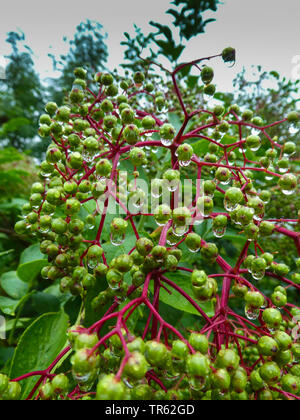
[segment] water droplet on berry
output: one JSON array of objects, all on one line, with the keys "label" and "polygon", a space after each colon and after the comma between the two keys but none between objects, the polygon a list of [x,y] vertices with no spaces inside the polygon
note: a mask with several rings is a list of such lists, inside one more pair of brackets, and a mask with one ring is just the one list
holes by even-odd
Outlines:
[{"label": "water droplet on berry", "polygon": [[45,178],[49,178],[49,177],[51,174],[51,172],[43,171],[40,172],[43,177]]},{"label": "water droplet on berry", "polygon": [[256,147],[250,147],[250,150],[254,152],[258,151],[260,149],[261,145],[260,144]]},{"label": "water droplet on berry", "polygon": [[168,237],[167,240],[167,244],[171,247],[175,245],[176,245],[177,242],[174,237]]},{"label": "water droplet on berry", "polygon": [[[265,177],[267,181],[271,181],[273,179],[273,175],[269,174],[265,174],[267,175]],[[269,166],[269,170],[272,171],[274,170],[275,172],[275,169],[270,167]]]},{"label": "water droplet on berry", "polygon": [[87,223],[86,226],[87,229],[90,230],[94,229],[95,228],[95,224],[93,223]]},{"label": "water droplet on berry", "polygon": [[175,236],[180,237],[181,237],[187,233],[189,227],[187,226],[179,226],[173,225],[172,229]]},{"label": "water droplet on berry", "polygon": [[161,139],[162,146],[163,145],[167,147],[171,146],[173,142],[173,140]]},{"label": "water droplet on berry", "polygon": [[245,308],[245,313],[246,317],[250,320],[255,320],[259,318],[260,310],[256,308],[254,308],[248,305],[246,305]]},{"label": "water droplet on berry", "polygon": [[125,240],[125,236],[124,234],[120,235],[121,234],[112,233],[110,236],[110,238],[111,244],[115,246],[119,246],[123,245],[123,244]]},{"label": "water droplet on berry", "polygon": [[226,231],[226,228],[222,228],[224,229],[213,229],[213,233],[216,238],[221,238],[225,235]]},{"label": "water droplet on berry", "polygon": [[231,179],[230,178],[227,180],[221,181],[220,184],[224,185],[228,185],[230,183]]},{"label": "water droplet on berry", "polygon": [[190,165],[191,161],[192,160],[187,160],[189,161],[179,161],[179,165],[182,167],[188,167]]},{"label": "water droplet on berry", "polygon": [[191,253],[198,253],[200,249],[200,248],[195,249],[193,248],[192,250],[189,246],[188,248]]},{"label": "water droplet on berry", "polygon": [[263,278],[265,275],[265,270],[260,270],[258,271],[252,271],[252,276],[255,280],[259,280],[263,279]]},{"label": "water droplet on berry", "polygon": [[254,135],[256,135],[260,133],[261,130],[256,128],[254,128],[251,130],[251,134]]},{"label": "water droplet on berry", "polygon": [[44,234],[48,233],[50,230],[50,228],[48,227],[40,227],[40,232]]},{"label": "water droplet on berry", "polygon": [[295,192],[295,190],[282,190],[282,193],[287,196],[293,195]]},{"label": "water droplet on berry", "polygon": [[99,263],[100,262],[96,259],[98,258],[89,258],[87,264],[90,269],[93,270],[96,268]]},{"label": "water droplet on berry", "polygon": [[123,382],[127,388],[132,389],[135,387],[131,384],[130,384],[128,380],[124,378],[123,381]]},{"label": "water droplet on berry", "polygon": [[174,182],[170,182],[167,184],[167,188],[169,192],[175,192],[177,189],[179,184],[177,183],[179,182],[174,181],[176,182],[172,181]]},{"label": "water droplet on berry", "polygon": [[235,204],[228,200],[224,199],[224,205],[225,209],[229,212],[231,212],[237,209],[238,205],[238,204],[239,203]]},{"label": "water droplet on berry", "polygon": [[297,134],[299,130],[295,125],[291,125],[289,129],[289,133],[292,135],[293,135]]},{"label": "water droplet on berry", "polygon": [[82,156],[85,161],[85,162],[89,163],[93,162],[94,159],[97,153],[98,152],[93,152],[89,151],[85,150],[87,151],[84,151]]},{"label": "water droplet on berry", "polygon": [[[80,387],[84,386],[89,382],[92,377],[92,373],[90,372],[84,375],[80,375],[73,371],[72,372],[73,378],[74,378],[76,382],[80,385]],[[93,384],[89,384],[90,388],[92,385]]]}]

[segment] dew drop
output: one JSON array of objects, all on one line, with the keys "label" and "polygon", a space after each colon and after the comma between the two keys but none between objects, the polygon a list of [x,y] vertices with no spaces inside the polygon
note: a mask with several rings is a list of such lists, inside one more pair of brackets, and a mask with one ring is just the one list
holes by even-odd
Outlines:
[{"label": "dew drop", "polygon": [[226,231],[226,228],[222,228],[224,229],[213,229],[213,233],[216,238],[221,238],[225,235]]},{"label": "dew drop", "polygon": [[188,248],[191,253],[195,253],[195,254],[199,252],[200,248],[195,249],[191,249],[189,246]]},{"label": "dew drop", "polygon": [[258,147],[251,147],[250,150],[254,152],[258,151],[260,149],[261,145],[256,146]]},{"label": "dew drop", "polygon": [[260,310],[256,308],[254,308],[248,305],[246,305],[245,308],[245,313],[246,317],[250,320],[255,320],[259,318]]},{"label": "dew drop", "polygon": [[73,371],[72,370],[73,379],[74,377],[75,381],[79,383],[79,385],[83,385],[88,383],[92,377],[92,373],[90,372],[84,375],[80,375]]},{"label": "dew drop", "polygon": [[254,128],[251,130],[251,134],[254,135],[256,135],[260,133],[261,130],[256,128]]},{"label": "dew drop", "polygon": [[50,228],[48,227],[40,227],[40,232],[44,234],[48,233],[50,230]]},{"label": "dew drop", "polygon": [[263,219],[264,215],[265,214],[257,214],[253,216],[253,219],[257,221],[261,221]]},{"label": "dew drop", "polygon": [[167,147],[171,146],[173,142],[173,140],[161,139],[162,146],[163,145]]},{"label": "dew drop", "polygon": [[291,125],[289,129],[289,133],[292,135],[295,135],[299,131],[297,127],[293,125]]},{"label": "dew drop", "polygon": [[178,182],[174,181],[176,182],[172,182],[168,183],[167,188],[169,192],[175,192],[178,188],[178,184],[179,186]]},{"label": "dew drop", "polygon": [[84,151],[82,155],[84,160],[88,163],[94,162],[93,161],[96,155],[96,152]]},{"label": "dew drop", "polygon": [[271,181],[273,178],[273,176],[269,174],[267,174],[265,178],[266,178],[267,181]]},{"label": "dew drop", "polygon": [[99,263],[97,259],[93,258],[89,258],[91,259],[88,259],[88,263],[87,264],[90,269],[93,270],[96,268]]},{"label": "dew drop", "polygon": [[295,192],[295,190],[282,190],[282,193],[287,196],[290,196],[294,194]]},{"label": "dew drop", "polygon": [[51,174],[51,171],[50,173],[45,171],[42,171],[40,172],[41,174],[44,178],[48,178]]},{"label": "dew drop", "polygon": [[227,180],[226,180],[219,182],[223,185],[228,185],[230,183],[231,179],[230,178]]},{"label": "dew drop", "polygon": [[252,271],[252,276],[255,280],[259,280],[263,279],[263,278],[265,275],[265,270],[261,270],[259,271]]},{"label": "dew drop", "polygon": [[130,389],[133,389],[134,388],[132,384],[130,384],[128,380],[124,378],[123,381],[126,387]]},{"label": "dew drop", "polygon": [[182,167],[188,167],[190,165],[191,161],[192,160],[187,160],[189,161],[179,161],[179,165]]},{"label": "dew drop", "polygon": [[123,244],[125,240],[125,235],[123,234],[124,235],[116,234],[111,234],[110,237],[111,244],[115,246],[119,246],[123,245]]},{"label": "dew drop", "polygon": [[178,226],[174,225],[172,228],[174,235],[178,237],[181,237],[186,234],[188,230],[188,226]]},{"label": "dew drop", "polygon": [[231,212],[237,209],[238,205],[238,203],[236,204],[231,203],[230,201],[225,199],[224,201],[224,205],[225,209],[229,212]]}]

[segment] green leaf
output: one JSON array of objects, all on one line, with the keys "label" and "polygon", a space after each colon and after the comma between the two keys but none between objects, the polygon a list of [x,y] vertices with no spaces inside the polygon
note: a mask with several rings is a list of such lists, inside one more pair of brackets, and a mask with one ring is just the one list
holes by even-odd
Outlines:
[{"label": "green leaf", "polygon": [[[46,369],[59,353],[62,349],[66,341],[66,333],[68,326],[68,316],[63,312],[51,313],[45,314],[40,317],[28,327],[22,336],[16,349],[13,358],[10,373],[10,378],[16,378],[29,372]],[[21,399],[25,399],[28,395],[36,382],[37,377],[29,378],[22,382],[22,394]]]},{"label": "green leaf", "polygon": [[169,122],[173,125],[177,132],[179,131],[182,126],[182,121],[180,117],[177,113],[172,112],[168,114],[168,118]]},{"label": "green leaf", "polygon": [[7,297],[1,296],[0,297],[0,310],[3,314],[13,316],[15,315],[15,311],[19,303],[19,301]]},{"label": "green leaf", "polygon": [[19,328],[23,328],[29,324],[32,320],[32,318],[22,318],[18,319],[15,327],[15,319],[11,319],[8,321],[7,321],[5,326],[6,332],[10,332],[14,327]]},{"label": "green leaf", "polygon": [[197,84],[199,80],[200,77],[199,76],[189,75],[187,79],[187,85],[189,89],[193,89]]},{"label": "green leaf", "polygon": [[28,285],[18,278],[16,271],[11,271],[2,275],[0,281],[1,286],[8,296],[12,297],[11,298],[19,300],[20,299],[27,293],[28,289]]},{"label": "green leaf", "polygon": [[[194,306],[185,299],[185,297],[167,285],[167,289],[173,293],[169,294],[165,289],[161,289],[160,294],[160,299],[165,303],[172,307],[185,312],[196,315],[201,316],[201,315]],[[185,273],[178,272],[174,273],[167,273],[166,277],[174,282],[190,296],[193,297],[193,292],[191,287],[190,276]],[[214,316],[214,305],[210,302],[196,302],[204,311],[210,317]]]},{"label": "green leaf", "polygon": [[20,264],[17,271],[17,274],[20,279],[27,283],[33,282],[40,273],[41,269],[48,264],[46,257],[40,252],[39,245],[35,244],[27,248],[22,254],[20,260]]},{"label": "green leaf", "polygon": [[109,263],[113,258],[114,258],[122,254],[128,254],[135,246],[136,242],[136,238],[134,234],[129,234],[129,231],[126,235],[126,239],[123,245],[117,247],[113,245],[109,242],[103,245],[103,249],[105,253],[106,257]]},{"label": "green leaf", "polygon": [[41,314],[49,312],[56,312],[60,310],[60,302],[58,298],[57,297],[50,294],[41,292],[38,292],[33,295],[32,300],[32,305],[34,309],[37,313]]},{"label": "green leaf", "polygon": [[48,264],[47,260],[43,259],[45,260],[39,260],[26,263],[19,266],[17,272],[18,277],[22,280],[27,283],[32,283],[35,279],[40,273],[43,267],[44,267]]},{"label": "green leaf", "polygon": [[33,261],[38,260],[45,259],[46,257],[41,253],[40,249],[39,244],[34,244],[25,249],[21,255],[20,260],[20,265]]},{"label": "green leaf", "polygon": [[14,348],[12,347],[1,347],[0,350],[0,365],[1,367],[12,357],[14,352]]},{"label": "green leaf", "polygon": [[27,203],[27,200],[19,198],[15,198],[8,202],[1,203],[0,205],[0,209],[3,210],[10,210],[14,209],[17,210],[21,210],[22,206],[26,203]]},{"label": "green leaf", "polygon": [[202,157],[208,152],[209,148],[209,142],[204,139],[202,139],[192,144],[193,149],[195,154],[200,157]]}]

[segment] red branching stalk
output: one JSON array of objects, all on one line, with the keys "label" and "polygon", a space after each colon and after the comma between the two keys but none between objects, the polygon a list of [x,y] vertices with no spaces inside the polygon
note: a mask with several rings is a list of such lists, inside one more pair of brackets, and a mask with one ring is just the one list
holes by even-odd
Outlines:
[{"label": "red branching stalk", "polygon": [[[191,353],[195,351],[179,331],[163,319],[159,312],[160,291],[168,285],[174,291],[178,293],[190,303],[200,315],[205,324],[201,332],[208,335],[215,333],[215,344],[219,350],[224,343],[228,347],[230,339],[234,341],[238,349],[242,365],[246,368],[243,359],[239,340],[254,344],[258,342],[248,336],[253,335],[270,335],[263,323],[259,326],[232,311],[229,305],[231,288],[233,280],[246,285],[253,290],[259,290],[242,276],[247,270],[241,270],[241,264],[246,257],[250,246],[250,241],[246,241],[234,267],[233,267],[218,254],[216,262],[222,272],[209,276],[223,278],[222,291],[218,298],[215,315],[210,318],[194,299],[174,282],[167,278],[164,271],[159,269],[148,273],[143,288],[141,296],[130,300],[130,296],[137,288],[131,285],[127,294],[129,301],[121,310],[117,299],[99,320],[87,329],[87,333],[97,332],[99,340],[90,353],[98,352],[101,347],[107,345],[110,338],[115,335],[120,338],[125,354],[116,377],[120,381],[125,366],[131,355],[125,338],[123,334],[123,328],[128,333],[127,322],[132,315],[142,304],[148,308],[149,314],[142,337],[144,339],[151,330],[151,339],[160,340],[162,333],[167,347],[169,332],[187,344]],[[271,139],[266,130],[286,121],[285,119],[263,127],[258,127],[250,123],[245,123],[232,111],[233,119],[228,124],[238,126],[239,140],[234,143],[224,145],[201,133],[208,128],[216,127],[220,122],[211,111],[200,109],[189,113],[185,104],[176,77],[180,70],[186,66],[197,66],[201,61],[212,59],[218,55],[193,61],[179,66],[170,74],[173,82],[174,90],[184,115],[184,119],[171,147],[164,146],[160,141],[150,140],[146,142],[141,141],[133,146],[138,148],[151,147],[162,147],[170,150],[172,158],[172,167],[177,169],[178,161],[175,153],[178,146],[188,139],[197,138],[218,145],[224,153],[217,163],[206,162],[194,155],[191,160],[197,167],[197,179],[201,179],[202,169],[206,167],[227,168],[231,171],[233,177],[240,182],[244,179],[244,184],[241,188],[245,196],[245,189],[249,182],[244,172],[248,170],[260,172],[277,177],[281,175],[261,167],[259,163],[249,161],[243,151],[244,162],[242,167],[229,164],[228,157],[229,152],[244,145],[245,141],[242,136],[242,127],[254,128],[259,130],[269,141],[273,147],[283,148]],[[95,158],[108,157],[113,163],[110,181],[114,181],[117,176],[117,168],[121,158],[131,150],[132,146],[123,144],[120,139],[116,145],[99,130],[97,122],[87,115],[87,120],[109,149]],[[138,240],[139,234],[135,222],[135,218],[143,213],[131,214],[113,191],[108,187],[104,208],[95,240],[86,242],[100,245],[101,237],[105,223],[107,210],[110,198],[114,199],[126,212],[126,220],[130,221],[134,234]],[[28,373],[13,380],[17,382],[33,376],[41,376],[26,399],[32,399],[40,386],[46,379],[54,377],[51,372],[63,357],[70,352],[71,347],[67,346],[57,357],[47,369]],[[198,127],[189,132],[185,133],[188,124],[192,117],[205,112],[213,117],[213,122]],[[294,240],[300,257],[300,233],[291,231],[283,227],[276,225],[275,230],[279,233],[289,237]],[[172,225],[171,220],[162,228],[159,241],[159,245],[165,246],[168,231]],[[148,382],[155,381],[164,391],[168,391],[153,371],[149,370],[146,375]],[[267,272],[267,276],[273,277],[299,290],[300,286],[283,277]],[[68,169],[68,173],[64,174],[56,165],[56,169],[64,180],[71,180],[77,172]],[[101,330],[110,320],[115,320],[115,326],[107,333],[101,337]],[[90,170],[86,164],[84,176],[77,183],[87,179],[95,172],[95,165]],[[90,107],[90,112],[103,95],[101,89],[97,95],[90,92],[94,96],[94,101]],[[269,387],[275,391],[279,392],[287,398],[300,399],[296,396],[275,388]],[[74,399],[83,394],[78,387],[68,396]],[[150,282],[154,283],[154,295],[152,303],[149,298]],[[244,331],[246,335],[240,335],[233,331],[236,324]],[[270,220],[279,223],[285,222],[298,223],[293,219]],[[137,117],[142,118],[149,114],[141,110],[137,110]],[[192,273],[191,269],[178,267],[177,272],[180,277],[180,271]],[[212,213],[208,218],[214,218],[219,215],[225,215],[230,218],[227,213]],[[159,127],[165,124],[154,115],[152,115]],[[69,151],[67,146],[62,145],[67,159]],[[188,233],[192,231],[191,226],[189,230],[176,247],[184,241]],[[255,242],[255,249],[262,251],[261,247]],[[197,187],[196,202],[200,193],[198,184]],[[217,190],[224,194],[224,190],[217,185]],[[246,367],[249,373],[259,361],[252,368]],[[106,263],[105,253],[102,260]],[[202,239],[202,246],[207,244]],[[42,204],[37,212],[41,212]],[[270,300],[265,297],[270,305]]]}]

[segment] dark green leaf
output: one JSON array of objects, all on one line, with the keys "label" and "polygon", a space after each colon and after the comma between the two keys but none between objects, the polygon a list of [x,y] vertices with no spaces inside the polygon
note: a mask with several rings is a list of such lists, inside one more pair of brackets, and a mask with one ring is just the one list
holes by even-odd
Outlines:
[{"label": "dark green leaf", "polygon": [[[68,317],[64,312],[54,313],[45,314],[40,317],[28,327],[22,336],[16,349],[13,358],[10,373],[10,378],[15,378],[32,371],[43,370],[47,368],[59,353],[62,349],[66,341],[66,333],[68,325]],[[22,384],[22,399],[26,398],[33,387],[37,379],[33,377],[25,380]]]},{"label": "dark green leaf", "polygon": [[14,299],[18,299],[17,300],[21,298],[27,293],[28,289],[28,285],[21,280],[20,280],[15,271],[11,271],[6,273],[1,276],[0,283],[2,288],[6,293],[6,294]]},{"label": "dark green leaf", "polygon": [[[166,290],[161,289],[160,298],[163,302],[179,310],[193,314],[201,316],[195,307],[190,304],[186,299],[186,298],[176,291],[169,286],[166,287],[172,292],[171,296]],[[185,273],[177,272],[175,273],[167,273],[166,277],[173,281],[181,288],[190,296],[193,297],[193,292],[191,287],[190,276]],[[206,313],[210,317],[214,315],[214,308],[211,302],[197,302],[198,304]]]}]

